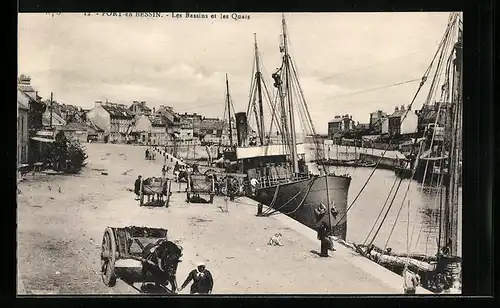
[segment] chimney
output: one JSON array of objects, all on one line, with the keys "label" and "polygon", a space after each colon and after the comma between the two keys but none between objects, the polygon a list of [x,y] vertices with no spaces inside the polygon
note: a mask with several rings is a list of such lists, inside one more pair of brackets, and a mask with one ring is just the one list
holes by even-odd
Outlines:
[{"label": "chimney", "polygon": [[152,112],[155,113],[155,107],[153,107]]},{"label": "chimney", "polygon": [[95,107],[102,107],[102,101],[95,101]]},{"label": "chimney", "polygon": [[351,121],[352,119],[352,114],[350,117]]},{"label": "chimney", "polygon": [[399,111],[399,109],[396,105],[395,110],[395,111]]},{"label": "chimney", "polygon": [[146,102],[145,101],[141,101],[141,105],[144,106],[146,105]]},{"label": "chimney", "polygon": [[405,110],[405,106],[403,105],[401,105],[401,110]]}]

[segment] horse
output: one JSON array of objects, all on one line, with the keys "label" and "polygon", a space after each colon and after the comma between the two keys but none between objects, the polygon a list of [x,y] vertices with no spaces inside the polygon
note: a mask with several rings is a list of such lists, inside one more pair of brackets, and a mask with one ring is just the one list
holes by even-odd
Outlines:
[{"label": "horse", "polygon": [[143,260],[142,263],[142,275],[145,283],[148,271],[153,276],[154,282],[157,287],[165,287],[168,282],[171,286],[171,292],[175,294],[178,289],[177,287],[176,274],[178,265],[181,261],[180,259],[182,255],[182,248],[174,243],[165,239],[160,239],[155,242],[147,244],[144,248],[142,255]]}]

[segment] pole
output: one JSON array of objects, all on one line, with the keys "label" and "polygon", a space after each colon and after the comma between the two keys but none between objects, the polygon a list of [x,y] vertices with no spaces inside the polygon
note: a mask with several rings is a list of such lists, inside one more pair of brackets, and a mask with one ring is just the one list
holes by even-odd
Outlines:
[{"label": "pole", "polygon": [[52,126],[53,110],[53,92],[51,92],[50,107],[50,127],[52,130]]},{"label": "pole", "polygon": [[229,146],[232,147],[233,143],[232,134],[231,115],[231,109],[230,98],[229,89],[228,76],[226,72],[226,94],[228,113],[229,131]]},{"label": "pole", "polygon": [[290,57],[288,53],[287,43],[286,24],[285,19],[283,13],[282,23],[283,31],[284,49],[284,53],[286,81],[286,87],[288,99],[288,103],[290,122],[291,144],[291,151],[293,167],[294,174],[298,174],[299,172],[297,152],[296,142],[295,121],[294,109],[293,105],[291,89],[290,90],[291,85],[290,80],[290,70],[289,65]]},{"label": "pole", "polygon": [[261,145],[264,145],[265,134],[264,123],[263,105],[262,100],[261,73],[260,70],[260,66],[258,48],[256,36],[255,32],[254,34],[255,48],[256,70],[257,91],[258,93],[259,112],[260,128],[260,137]]}]

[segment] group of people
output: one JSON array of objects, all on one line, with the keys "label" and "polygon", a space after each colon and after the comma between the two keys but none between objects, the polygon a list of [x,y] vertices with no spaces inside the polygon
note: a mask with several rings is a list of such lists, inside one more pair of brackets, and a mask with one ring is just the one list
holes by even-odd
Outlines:
[{"label": "group of people", "polygon": [[153,161],[156,157],[156,153],[155,155],[154,150],[146,149],[145,152],[145,158],[146,160],[151,159],[153,159]]}]

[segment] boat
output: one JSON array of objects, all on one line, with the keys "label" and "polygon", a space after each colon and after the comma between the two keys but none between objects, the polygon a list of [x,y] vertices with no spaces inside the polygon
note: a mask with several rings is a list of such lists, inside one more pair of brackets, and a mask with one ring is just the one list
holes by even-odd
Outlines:
[{"label": "boat", "polygon": [[[462,25],[460,13],[451,13],[446,32],[436,54],[440,53],[444,62],[437,66],[437,75],[439,67],[446,68],[444,85],[441,87],[444,98],[450,101],[446,124],[444,141],[436,145],[431,142],[431,146],[422,150],[426,145],[422,142],[414,169],[407,164],[400,167],[404,170],[412,170],[411,178],[415,178],[416,173],[422,165],[426,165],[421,178],[426,179],[431,172],[437,180],[433,182],[437,192],[434,202],[439,204],[439,232],[435,255],[416,255],[410,253],[413,242],[413,233],[410,240],[409,220],[410,204],[408,200],[407,237],[407,254],[396,254],[386,247],[382,248],[376,247],[373,243],[393,204],[392,201],[385,209],[385,203],[382,209],[367,237],[365,242],[354,245],[359,253],[373,261],[401,275],[408,269],[419,275],[423,287],[435,293],[461,293],[461,260],[458,249],[458,206],[460,179],[462,124]],[[434,78],[430,91],[436,91],[437,85]],[[441,162],[429,168],[426,164],[430,161]],[[405,193],[396,221],[398,219],[406,197]],[[433,151],[442,155],[438,156],[430,155]],[[413,181],[408,181],[406,193]],[[419,184],[424,188],[427,182],[423,181]],[[456,40],[453,44],[455,30],[457,34]],[[393,231],[386,242],[387,246]],[[399,184],[394,195],[399,188]]]},{"label": "boat", "polygon": [[[313,125],[298,78],[298,73],[289,52],[286,22],[283,14],[282,21],[282,30],[280,51],[282,55],[282,65],[272,76],[276,90],[275,103],[272,107],[272,113],[271,126],[275,125],[281,138],[280,143],[272,144],[265,134],[263,112],[263,98],[262,91],[267,89],[262,77],[260,69],[258,46],[255,40],[255,72],[253,81],[254,99],[250,99],[248,111],[244,114],[240,114],[241,123],[237,121],[238,136],[242,136],[236,151],[238,163],[242,172],[247,174],[249,178],[257,178],[258,184],[251,198],[268,206],[269,210],[263,213],[264,216],[281,213],[285,214],[315,231],[322,222],[326,222],[332,235],[345,241],[347,232],[347,200],[351,179],[350,175],[339,175],[328,172],[324,166],[319,166],[319,174],[312,174],[306,163],[304,144],[298,143],[296,134],[295,113],[301,114],[307,132],[314,139],[316,161],[324,161],[323,153],[320,149],[321,145]],[[251,115],[255,116],[259,134],[258,143],[251,145],[245,144],[245,131],[249,125],[245,122]],[[293,93],[300,93],[294,102]]]}]

